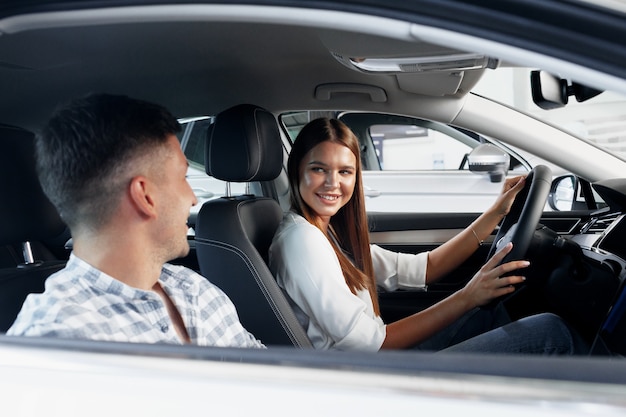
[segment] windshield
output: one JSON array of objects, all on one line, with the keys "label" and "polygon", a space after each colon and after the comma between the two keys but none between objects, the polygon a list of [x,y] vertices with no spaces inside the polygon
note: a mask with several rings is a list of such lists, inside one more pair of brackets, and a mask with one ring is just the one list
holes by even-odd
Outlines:
[{"label": "windshield", "polygon": [[[591,142],[620,158],[626,161],[626,96],[610,91],[606,91],[584,102],[578,102],[574,96],[569,97],[568,103],[563,107],[545,110],[533,103],[531,91],[528,87],[531,69],[527,68],[499,68],[495,71],[486,71],[481,80],[472,91],[478,94],[510,106],[569,132],[581,138]],[[502,85],[514,85],[513,89],[501,88]]]}]

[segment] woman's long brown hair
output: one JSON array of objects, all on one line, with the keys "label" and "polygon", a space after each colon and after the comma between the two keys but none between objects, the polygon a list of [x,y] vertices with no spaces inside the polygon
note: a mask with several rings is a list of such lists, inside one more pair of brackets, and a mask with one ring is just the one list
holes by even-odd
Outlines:
[{"label": "woman's long brown hair", "polygon": [[306,203],[302,198],[299,189],[302,161],[308,152],[320,143],[328,141],[337,143],[350,149],[356,158],[356,179],[354,191],[352,197],[330,220],[330,224],[326,235],[338,258],[346,282],[351,291],[355,294],[358,290],[365,289],[369,291],[376,315],[380,314],[373,267],[370,249],[369,233],[362,182],[360,150],[359,141],[351,130],[342,122],[336,119],[320,118],[312,121],[303,127],[296,139],[288,158],[288,175],[291,194],[291,209],[305,218],[312,224],[323,230],[316,214]]}]

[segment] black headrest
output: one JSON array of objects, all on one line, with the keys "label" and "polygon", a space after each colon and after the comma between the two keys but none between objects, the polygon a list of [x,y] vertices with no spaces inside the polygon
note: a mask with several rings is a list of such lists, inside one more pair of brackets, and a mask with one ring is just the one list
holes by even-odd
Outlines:
[{"label": "black headrest", "polygon": [[273,114],[258,106],[247,104],[241,104],[228,109],[218,114],[208,131],[205,152],[205,167],[207,174],[224,181],[235,182],[268,181],[275,179],[279,174],[282,168],[282,145],[278,126]]},{"label": "black headrest", "polygon": [[58,236],[65,230],[65,226],[55,208],[42,191],[36,174],[34,150],[34,136],[31,132],[18,128],[0,124],[0,245],[30,241],[42,240]]}]

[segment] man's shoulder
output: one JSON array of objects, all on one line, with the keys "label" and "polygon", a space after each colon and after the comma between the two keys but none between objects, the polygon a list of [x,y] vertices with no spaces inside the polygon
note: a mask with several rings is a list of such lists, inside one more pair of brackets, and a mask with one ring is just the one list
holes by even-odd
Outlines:
[{"label": "man's shoulder", "polygon": [[179,284],[186,283],[186,285],[201,283],[207,279],[194,270],[188,267],[187,266],[169,263],[165,263],[162,268],[162,280],[164,277],[166,281],[171,281]]},{"label": "man's shoulder", "polygon": [[69,301],[76,294],[90,287],[84,278],[85,274],[74,266],[69,260],[65,267],[50,275],[45,281],[45,287],[43,293],[33,293],[28,295],[27,299],[36,299],[40,302],[47,300],[47,302],[53,303],[58,301],[62,302]]},{"label": "man's shoulder", "polygon": [[34,293],[28,295],[15,321],[6,334],[13,335],[40,336],[59,336],[71,329],[70,323],[74,322],[76,318],[85,315],[87,308],[80,301],[89,297],[74,288],[70,295],[65,289],[72,287],[64,285],[63,276],[61,275],[46,283],[46,290],[42,293]]},{"label": "man's shoulder", "polygon": [[47,278],[43,293],[32,293],[27,296],[17,317],[8,334],[44,336],[62,336],[69,332],[73,334],[82,330],[76,328],[78,323],[89,323],[95,317],[105,314],[108,301],[106,288],[107,282],[100,283],[96,282],[102,277],[99,271],[93,268],[86,267],[84,263],[72,256],[64,268]]},{"label": "man's shoulder", "polygon": [[188,267],[181,265],[167,263],[163,265],[161,278],[160,281],[168,287],[175,287],[183,291],[192,291],[200,293],[204,293],[209,290],[218,292],[214,295],[222,295],[222,291],[206,277]]}]

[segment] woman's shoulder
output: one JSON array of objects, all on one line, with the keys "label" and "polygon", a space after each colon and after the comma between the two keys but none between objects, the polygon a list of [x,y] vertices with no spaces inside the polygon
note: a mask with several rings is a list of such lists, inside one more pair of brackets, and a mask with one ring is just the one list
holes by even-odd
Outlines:
[{"label": "woman's shoulder", "polygon": [[276,234],[297,233],[321,233],[321,231],[302,216],[292,211],[287,211],[284,215]]},{"label": "woman's shoulder", "polygon": [[274,243],[280,242],[284,244],[289,242],[294,243],[305,244],[308,242],[326,241],[327,239],[321,231],[302,216],[294,212],[290,211],[284,214],[283,219],[276,232],[274,238]]}]

